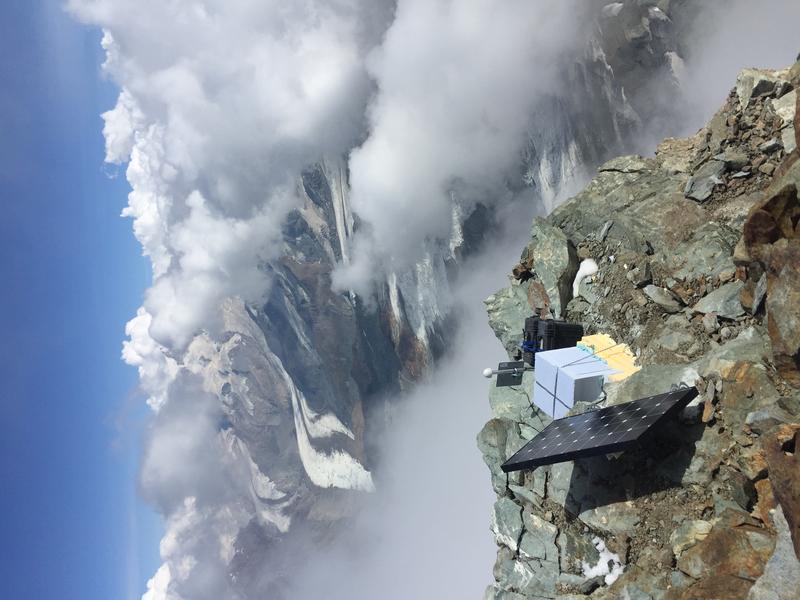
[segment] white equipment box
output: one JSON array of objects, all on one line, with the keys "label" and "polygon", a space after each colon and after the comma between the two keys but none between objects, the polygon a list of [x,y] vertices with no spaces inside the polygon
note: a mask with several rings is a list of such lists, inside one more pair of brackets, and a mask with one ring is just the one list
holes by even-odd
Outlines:
[{"label": "white equipment box", "polygon": [[580,347],[570,347],[554,350],[536,352],[535,357],[535,378],[533,394],[533,401],[536,406],[555,419],[564,417],[576,402],[596,400],[602,392],[605,376],[620,372],[610,367],[603,359]]}]

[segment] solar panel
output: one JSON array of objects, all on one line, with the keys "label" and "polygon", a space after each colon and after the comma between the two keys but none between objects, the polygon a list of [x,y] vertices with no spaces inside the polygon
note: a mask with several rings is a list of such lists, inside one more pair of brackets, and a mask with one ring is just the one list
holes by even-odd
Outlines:
[{"label": "solar panel", "polygon": [[623,450],[638,443],[648,431],[671,415],[685,407],[698,393],[695,387],[689,387],[573,416],[555,420],[506,461],[502,466],[504,473],[591,456],[611,453]]}]

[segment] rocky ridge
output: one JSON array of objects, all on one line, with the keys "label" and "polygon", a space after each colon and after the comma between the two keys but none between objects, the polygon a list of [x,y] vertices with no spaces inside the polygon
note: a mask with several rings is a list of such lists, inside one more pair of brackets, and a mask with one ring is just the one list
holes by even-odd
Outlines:
[{"label": "rocky ridge", "polygon": [[[664,391],[679,382],[699,387],[699,397],[644,447],[613,457],[595,457],[505,475],[499,466],[550,420],[530,403],[531,374],[519,388],[491,388],[492,418],[478,435],[478,445],[491,472],[493,487],[498,496],[490,525],[499,550],[487,598],[514,600],[529,598],[743,599],[796,598],[800,583],[800,469],[795,449],[800,433],[800,195],[800,109],[800,62],[782,71],[744,69],[728,99],[707,125],[689,139],[665,139],[652,158],[625,156],[606,162],[583,191],[532,225],[532,237],[506,287],[485,300],[491,326],[511,357],[520,341],[524,318],[534,312],[583,323],[589,333],[603,332],[630,345],[643,369],[622,382],[607,385],[606,397],[594,405],[576,406],[575,413]],[[573,296],[572,281],[582,258],[594,258],[600,269],[582,282]]]}]

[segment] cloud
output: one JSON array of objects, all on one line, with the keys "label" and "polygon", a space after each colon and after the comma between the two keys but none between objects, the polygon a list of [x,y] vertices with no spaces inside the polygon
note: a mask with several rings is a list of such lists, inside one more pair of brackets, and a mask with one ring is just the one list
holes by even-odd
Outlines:
[{"label": "cloud", "polygon": [[181,351],[196,332],[214,321],[219,300],[231,294],[258,301],[268,284],[258,265],[278,255],[281,223],[294,203],[296,177],[302,169],[326,156],[342,156],[364,135],[364,109],[372,87],[363,59],[381,35],[392,14],[391,3],[362,0],[326,0],[293,2],[237,0],[200,3],[127,0],[71,0],[67,6],[79,19],[104,28],[105,71],[122,89],[115,107],[103,114],[107,161],[128,164],[127,174],[132,190],[124,215],[134,218],[133,230],[153,264],[154,283],[144,304],[152,319],[150,335],[163,347]]},{"label": "cloud", "polygon": [[370,135],[350,156],[352,208],[370,227],[357,238],[354,262],[337,272],[337,285],[364,290],[374,274],[404,268],[420,260],[426,239],[449,237],[454,192],[467,204],[478,199],[493,205],[507,172],[520,163],[531,115],[537,100],[554,93],[565,50],[575,44],[581,22],[579,5],[574,2],[542,3],[513,0],[499,4],[488,0],[465,2],[450,0],[403,0],[398,6],[396,17],[382,45],[369,56],[368,68],[379,89],[369,108]]},{"label": "cloud", "polygon": [[159,546],[163,564],[148,584],[143,600],[226,600],[238,597],[230,584],[228,567],[234,553],[234,541],[238,532],[253,515],[250,466],[243,456],[232,448],[225,430],[222,410],[217,398],[203,390],[201,378],[182,369],[169,385],[168,400],[153,417],[146,433],[140,475],[140,488],[144,496],[165,518],[165,533]]},{"label": "cloud", "polygon": [[148,396],[147,403],[152,409],[157,411],[166,402],[168,386],[174,379],[178,371],[177,362],[166,353],[164,349],[155,342],[149,333],[152,316],[141,306],[137,311],[137,315],[126,324],[125,332],[129,339],[123,342],[122,358],[127,364],[137,367],[140,387]]}]

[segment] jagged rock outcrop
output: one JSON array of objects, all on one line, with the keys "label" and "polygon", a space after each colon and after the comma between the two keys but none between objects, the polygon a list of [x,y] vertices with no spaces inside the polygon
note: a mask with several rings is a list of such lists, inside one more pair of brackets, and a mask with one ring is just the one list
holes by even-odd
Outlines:
[{"label": "jagged rock outcrop", "polygon": [[[631,346],[643,368],[622,382],[607,385],[606,397],[595,406],[614,404],[665,391],[679,382],[697,386],[700,396],[642,447],[616,456],[587,458],[507,475],[498,467],[550,420],[530,403],[531,374],[517,387],[491,390],[492,417],[477,437],[498,498],[491,527],[499,547],[494,577],[485,597],[505,600],[526,598],[751,599],[796,597],[800,552],[800,469],[795,448],[800,432],[800,168],[798,158],[800,63],[782,72],[746,69],[726,102],[708,125],[689,139],[665,139],[653,158],[623,157],[607,162],[584,190],[535,224],[535,231],[559,231],[560,248],[575,247],[578,258],[594,258],[599,271],[562,295],[554,292],[553,272],[563,273],[565,260],[553,267],[550,236],[537,235],[524,250],[508,289],[499,291],[486,301],[490,325],[512,355],[525,316],[540,310],[541,286],[552,304],[555,294],[570,321],[583,323],[588,333],[603,332]],[[573,413],[596,408],[583,403]]]}]

